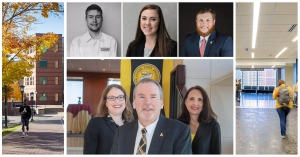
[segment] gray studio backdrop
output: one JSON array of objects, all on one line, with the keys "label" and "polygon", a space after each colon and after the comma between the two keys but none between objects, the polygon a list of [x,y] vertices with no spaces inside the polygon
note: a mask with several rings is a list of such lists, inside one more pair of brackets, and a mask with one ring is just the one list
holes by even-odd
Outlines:
[{"label": "gray studio backdrop", "polygon": [[92,4],[96,4],[100,6],[102,10],[103,14],[103,21],[101,29],[101,31],[109,35],[114,37],[117,41],[117,56],[120,57],[121,55],[121,16],[122,18],[121,11],[121,3],[95,3],[92,2],[88,3],[67,3],[67,55],[69,58],[70,54],[70,45],[73,39],[78,36],[82,35],[87,32],[88,29],[86,24],[85,17],[85,11],[88,6]]},{"label": "gray studio backdrop", "polygon": [[[123,53],[122,53],[125,58],[127,50],[127,49],[130,42],[134,40],[136,33],[137,26],[139,14],[143,7],[151,3],[123,3]],[[177,3],[152,3],[157,5],[162,9],[163,14],[166,27],[166,28],[171,38],[175,41],[177,41]]]}]

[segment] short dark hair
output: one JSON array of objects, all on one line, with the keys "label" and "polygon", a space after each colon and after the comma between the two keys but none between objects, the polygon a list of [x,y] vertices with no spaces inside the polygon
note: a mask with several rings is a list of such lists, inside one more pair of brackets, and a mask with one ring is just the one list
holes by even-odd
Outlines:
[{"label": "short dark hair", "polygon": [[216,13],[213,9],[207,8],[201,8],[196,14],[196,20],[198,15],[198,14],[211,13],[214,20],[215,18],[216,20]]},{"label": "short dark hair", "polygon": [[85,12],[87,18],[87,12],[91,10],[96,10],[101,13],[101,19],[103,16],[102,15],[102,11],[101,7],[95,4],[90,5],[88,8],[87,8]]}]

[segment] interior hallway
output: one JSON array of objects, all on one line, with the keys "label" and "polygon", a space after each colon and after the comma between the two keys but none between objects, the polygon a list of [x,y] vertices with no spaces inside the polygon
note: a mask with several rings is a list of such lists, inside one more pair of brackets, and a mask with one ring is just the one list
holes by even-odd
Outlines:
[{"label": "interior hallway", "polygon": [[241,102],[236,104],[236,154],[296,154],[299,152],[297,150],[298,146],[297,142],[298,138],[298,110],[293,107],[287,117],[287,135],[285,140],[281,138],[279,121],[279,117],[277,112],[275,108],[275,100],[272,99],[272,93],[264,94],[257,94],[243,93],[241,97]]}]

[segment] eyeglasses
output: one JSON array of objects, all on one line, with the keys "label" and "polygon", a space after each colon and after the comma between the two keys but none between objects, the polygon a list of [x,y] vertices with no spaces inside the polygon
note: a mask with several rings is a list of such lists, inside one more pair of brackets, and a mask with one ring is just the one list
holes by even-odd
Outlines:
[{"label": "eyeglasses", "polygon": [[117,96],[108,96],[106,99],[110,101],[115,101],[117,97],[119,101],[121,101],[125,100],[125,96],[123,95],[118,95],[120,96],[115,97]]}]

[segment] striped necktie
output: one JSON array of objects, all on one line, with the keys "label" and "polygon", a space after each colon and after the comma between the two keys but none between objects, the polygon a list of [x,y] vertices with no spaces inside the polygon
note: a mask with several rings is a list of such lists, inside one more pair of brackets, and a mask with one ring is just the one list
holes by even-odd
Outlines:
[{"label": "striped necktie", "polygon": [[204,57],[205,46],[206,44],[206,40],[207,39],[203,38],[201,43],[200,50],[200,57]]},{"label": "striped necktie", "polygon": [[141,131],[142,131],[142,136],[140,142],[138,146],[138,149],[136,154],[146,155],[146,147],[147,143],[146,136],[147,131],[144,127]]}]

